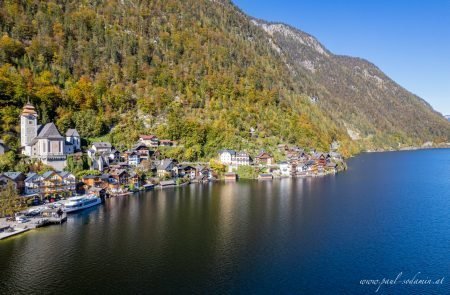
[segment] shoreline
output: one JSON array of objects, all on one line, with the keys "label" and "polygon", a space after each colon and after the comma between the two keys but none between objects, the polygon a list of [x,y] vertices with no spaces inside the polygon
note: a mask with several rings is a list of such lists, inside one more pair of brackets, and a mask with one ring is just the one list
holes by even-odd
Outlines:
[{"label": "shoreline", "polygon": [[450,149],[450,142],[448,145],[442,146],[422,147],[408,147],[397,149],[389,149],[375,150],[371,150],[361,151],[360,153],[356,154],[353,156],[351,157],[354,157],[360,154],[365,153],[375,153],[394,152],[410,151],[425,150],[430,150],[437,149],[435,150],[442,149]]}]

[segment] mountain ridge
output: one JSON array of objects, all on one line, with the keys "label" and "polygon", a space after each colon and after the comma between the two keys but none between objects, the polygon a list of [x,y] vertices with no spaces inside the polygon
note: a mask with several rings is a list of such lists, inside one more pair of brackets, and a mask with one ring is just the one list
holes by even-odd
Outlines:
[{"label": "mountain ridge", "polygon": [[150,133],[179,142],[180,146],[169,151],[168,156],[182,160],[207,159],[224,147],[255,152],[264,149],[276,153],[278,143],[285,143],[326,151],[334,140],[341,142],[341,152],[347,156],[366,149],[419,145],[428,141],[450,141],[450,125],[417,99],[394,84],[377,68],[351,58],[335,56],[312,35],[290,28],[289,39],[275,30],[271,35],[229,0],[144,0],[130,3],[118,0],[92,1],[5,1],[0,3],[0,134],[10,146],[17,147],[18,115],[21,107],[29,99],[36,107],[43,123],[54,121],[60,130],[76,127],[84,138],[103,138],[122,148],[128,148],[141,134]]},{"label": "mountain ridge", "polygon": [[[330,51],[313,36],[287,24],[262,21],[254,18],[252,22],[267,32],[271,41],[289,65],[289,67],[317,82],[316,88],[324,87],[326,91],[320,91],[325,98],[323,106],[326,110],[341,106],[352,98],[353,113],[344,110],[340,115],[334,116],[330,113],[336,120],[341,120],[344,125],[351,125],[364,135],[365,139],[372,139],[380,133],[378,126],[382,126],[381,130],[391,129],[392,133],[389,144],[395,146],[395,141],[399,137],[408,137],[411,133],[417,136],[422,136],[427,133],[427,127],[421,129],[409,126],[402,126],[401,122],[393,118],[395,113],[403,120],[413,122],[411,118],[421,119],[428,118],[424,123],[442,127],[442,132],[437,132],[437,136],[442,136],[442,140],[448,140],[449,129],[441,119],[440,114],[434,110],[428,102],[399,85],[374,64],[366,59],[342,55],[335,55]],[[404,127],[405,133],[397,132],[395,126]],[[381,118],[369,110],[378,111],[386,118]],[[387,139],[374,139],[379,141],[376,145],[382,144]],[[370,101],[371,105],[361,103],[361,99]],[[371,84],[371,89],[363,89],[365,84]],[[386,104],[390,105],[395,111],[390,111]],[[351,92],[361,92],[358,96]],[[402,102],[404,106],[397,105]]]}]

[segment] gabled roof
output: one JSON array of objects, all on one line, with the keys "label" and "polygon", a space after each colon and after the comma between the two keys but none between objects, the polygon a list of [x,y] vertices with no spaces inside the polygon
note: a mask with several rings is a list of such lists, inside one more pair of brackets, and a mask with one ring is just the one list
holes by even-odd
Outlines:
[{"label": "gabled roof", "polygon": [[132,150],[136,150],[144,148],[145,149],[150,149],[143,143],[137,143],[132,149]]},{"label": "gabled roof", "polygon": [[195,166],[195,169],[198,171],[202,171],[207,168],[205,167],[200,165],[196,165],[198,166]]},{"label": "gabled roof", "polygon": [[112,147],[111,143],[107,142],[95,142],[91,144],[97,148],[110,148]]},{"label": "gabled roof", "polygon": [[48,171],[46,172],[41,176],[44,178],[44,179],[49,177],[55,173],[54,171]]},{"label": "gabled roof", "polygon": [[170,165],[171,163],[172,165],[173,161],[172,159],[163,159],[160,163],[157,168],[157,170],[167,170]]},{"label": "gabled roof", "polygon": [[272,157],[268,152],[262,151],[255,157],[258,158],[272,158]]},{"label": "gabled roof", "polygon": [[237,151],[236,156],[243,157],[250,157],[248,153],[244,152],[238,152]]},{"label": "gabled roof", "polygon": [[44,126],[40,131],[37,137],[37,138],[42,139],[60,139],[64,138],[62,137],[54,123],[51,122],[44,125]]},{"label": "gabled roof", "polygon": [[111,175],[118,176],[122,175],[122,174],[127,172],[126,170],[122,169],[118,169],[113,171],[112,170]]},{"label": "gabled roof", "polygon": [[25,182],[29,181],[38,175],[37,173],[31,172],[29,173],[28,173],[26,177]]},{"label": "gabled roof", "polygon": [[23,176],[23,173],[21,172],[4,172],[3,175],[4,175],[11,179],[15,181],[21,176]]},{"label": "gabled roof", "polygon": [[62,178],[65,178],[74,176],[73,174],[67,171],[62,171],[58,173]]},{"label": "gabled roof", "polygon": [[232,154],[230,155],[235,155],[236,153],[236,151],[227,149],[223,149],[225,150],[221,150],[220,149],[219,154],[228,153]]},{"label": "gabled roof", "polygon": [[140,137],[142,140],[146,140],[157,139],[156,135],[140,135]]},{"label": "gabled roof", "polygon": [[80,137],[80,136],[76,129],[68,129],[66,133],[66,137]]}]

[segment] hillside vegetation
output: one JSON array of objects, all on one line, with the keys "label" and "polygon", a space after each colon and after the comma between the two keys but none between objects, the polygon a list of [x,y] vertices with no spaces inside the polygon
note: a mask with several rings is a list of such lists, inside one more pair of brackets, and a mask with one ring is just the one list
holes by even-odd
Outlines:
[{"label": "hillside vegetation", "polygon": [[[413,96],[403,97],[403,92],[389,92],[389,97],[376,95],[373,84],[360,83],[368,89],[351,96],[340,93],[337,89],[350,87],[339,70],[335,89],[327,86],[323,79],[336,79],[334,75],[327,78],[326,69],[314,75],[294,64],[295,53],[286,55],[286,46],[281,53],[275,42],[282,43],[227,1],[191,0],[109,0],[55,1],[20,0],[22,1],[0,1],[0,135],[11,147],[18,147],[19,143],[17,138],[20,109],[28,99],[35,104],[39,112],[41,123],[55,121],[61,131],[74,126],[84,138],[105,137],[120,148],[130,147],[141,133],[155,133],[160,137],[178,141],[182,146],[170,151],[171,155],[182,160],[206,159],[225,147],[255,152],[262,148],[273,150],[277,144],[284,142],[326,151],[333,140],[340,140],[342,152],[348,156],[362,148],[372,145],[421,143],[426,140],[449,140],[450,126],[443,123],[427,104]],[[372,136],[377,140],[351,140],[348,134],[349,125],[364,137]],[[328,65],[331,70],[338,63],[345,58],[336,58],[336,63]],[[351,67],[338,66],[345,71],[354,71]],[[390,113],[380,112],[380,106],[389,109]],[[311,96],[319,96],[319,103],[313,102]],[[378,120],[372,120],[372,114],[378,114]],[[400,103],[404,108],[389,107]],[[418,113],[412,117],[410,110]],[[357,101],[367,101],[363,105]],[[252,128],[257,132],[250,134]]]}]

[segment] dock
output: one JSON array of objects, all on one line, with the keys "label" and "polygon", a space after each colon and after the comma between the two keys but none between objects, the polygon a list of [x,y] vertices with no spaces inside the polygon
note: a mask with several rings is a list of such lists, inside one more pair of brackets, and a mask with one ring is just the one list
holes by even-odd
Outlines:
[{"label": "dock", "polygon": [[5,218],[0,218],[0,240],[1,240],[24,233],[37,228],[46,226],[50,225],[61,224],[67,221],[67,213],[64,212],[61,216],[54,214],[50,214],[46,216],[45,213],[41,216],[37,217],[27,217],[28,221],[23,223],[19,223],[16,221],[10,221]]}]

